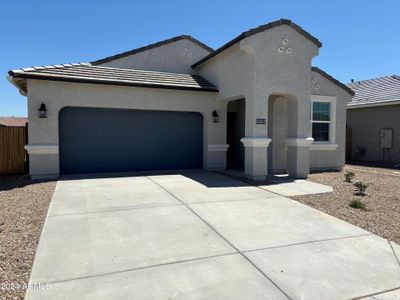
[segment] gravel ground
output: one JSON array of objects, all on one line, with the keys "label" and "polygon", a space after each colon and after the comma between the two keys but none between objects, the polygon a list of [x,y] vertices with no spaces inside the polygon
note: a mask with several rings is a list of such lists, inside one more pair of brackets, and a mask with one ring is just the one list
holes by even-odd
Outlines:
[{"label": "gravel ground", "polygon": [[[309,176],[308,180],[328,185],[333,186],[333,192],[324,194],[300,196],[291,197],[291,198],[320,210],[358,226],[380,236],[400,244],[400,170],[351,165],[347,165],[342,172],[334,172],[316,173]],[[352,182],[361,181],[369,184],[365,196],[359,196],[355,195],[356,190],[352,183],[348,183],[344,181],[344,175],[347,170],[355,173],[355,177]],[[349,202],[354,199],[359,199],[366,204],[366,210],[357,209],[349,207]]]},{"label": "gravel ground", "polygon": [[0,177],[0,299],[23,299],[31,268],[37,246],[49,204],[56,185],[56,181],[45,181],[31,180],[25,177]]}]

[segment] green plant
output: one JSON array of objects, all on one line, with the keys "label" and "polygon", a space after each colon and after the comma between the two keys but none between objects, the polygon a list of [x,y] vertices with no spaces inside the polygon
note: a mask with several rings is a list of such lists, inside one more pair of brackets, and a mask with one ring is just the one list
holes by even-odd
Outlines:
[{"label": "green plant", "polygon": [[350,171],[346,171],[345,176],[345,181],[348,182],[352,182],[352,181],[355,176],[355,174],[354,173]]},{"label": "green plant", "polygon": [[350,207],[357,209],[366,210],[366,204],[359,199],[354,198],[356,199],[351,200],[349,204]]},{"label": "green plant", "polygon": [[364,196],[365,194],[365,192],[368,186],[369,185],[361,181],[358,181],[354,183],[354,185],[358,190],[357,194],[360,195]]}]

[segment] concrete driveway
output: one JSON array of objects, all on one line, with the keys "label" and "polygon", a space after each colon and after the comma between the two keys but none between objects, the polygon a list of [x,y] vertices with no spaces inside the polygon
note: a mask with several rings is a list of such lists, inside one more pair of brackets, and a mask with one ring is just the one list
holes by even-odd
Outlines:
[{"label": "concrete driveway", "polygon": [[138,174],[124,177],[104,178],[66,178],[58,182],[49,210],[29,281],[36,287],[28,290],[26,299],[263,299],[350,299],[382,294],[369,299],[399,294],[396,290],[400,288],[400,247],[366,231],[282,196],[218,174],[198,171],[171,175]]}]

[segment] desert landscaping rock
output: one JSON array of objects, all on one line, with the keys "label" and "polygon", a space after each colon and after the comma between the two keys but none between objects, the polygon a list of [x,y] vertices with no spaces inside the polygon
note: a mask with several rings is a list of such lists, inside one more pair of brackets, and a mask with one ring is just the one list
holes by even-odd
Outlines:
[{"label": "desert landscaping rock", "polygon": [[[328,172],[311,174],[308,180],[333,186],[333,192],[324,194],[295,196],[291,198],[325,212],[331,215],[339,218],[399,244],[400,242],[400,175],[396,170],[368,167],[360,166],[346,165],[345,169],[341,172]],[[352,183],[344,182],[344,175],[346,170],[354,172],[355,176],[353,182],[359,180],[369,184],[366,192],[367,196],[358,196],[354,195],[356,190]],[[349,202],[354,199],[359,199],[366,204],[366,210],[354,209],[349,206]]]},{"label": "desert landscaping rock", "polygon": [[30,271],[49,204],[55,188],[56,181],[41,181],[33,180],[23,177],[19,178],[15,177],[2,177],[0,180],[0,283],[4,284],[0,287],[0,299],[23,299],[25,292],[25,286],[28,282]]}]

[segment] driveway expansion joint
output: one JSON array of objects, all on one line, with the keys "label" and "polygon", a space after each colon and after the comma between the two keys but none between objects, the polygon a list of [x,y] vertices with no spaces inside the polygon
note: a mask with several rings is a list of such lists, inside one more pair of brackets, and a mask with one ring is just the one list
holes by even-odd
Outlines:
[{"label": "driveway expansion joint", "polygon": [[232,255],[236,254],[240,254],[237,252],[228,252],[230,253],[226,253],[196,258],[183,260],[174,261],[158,264],[140,267],[132,268],[121,270],[110,272],[91,275],[72,278],[60,280],[51,281],[39,282],[39,284],[56,284],[74,281],[82,280],[92,278],[104,277],[112,275],[147,269],[148,269],[165,266],[190,262],[203,260],[208,259],[215,258]]},{"label": "driveway expansion joint", "polygon": [[[233,202],[249,201],[266,200],[266,198],[254,197],[256,198],[245,199],[241,199],[223,200],[210,200],[206,202],[206,203],[216,203]],[[203,201],[195,201],[197,202],[193,202],[187,203],[187,205],[202,204],[204,204],[205,202]],[[267,198],[268,200],[273,199],[281,198],[282,196],[278,197]]]},{"label": "driveway expansion joint", "polygon": [[52,215],[48,215],[48,217],[60,217],[74,215],[84,215],[91,214],[110,213],[122,211],[125,211],[143,209],[149,209],[165,207],[179,206],[183,206],[182,205],[181,203],[177,203],[175,204],[163,204],[152,206],[132,207],[121,209],[104,210],[103,212],[102,210],[96,211],[91,211],[74,213],[56,214]]},{"label": "driveway expansion joint", "polygon": [[256,252],[257,251],[273,249],[283,248],[301,245],[316,243],[333,241],[338,240],[349,239],[356,238],[374,235],[371,233],[367,233],[365,234],[346,236],[333,238],[318,240],[314,240],[302,242],[291,244],[282,245],[266,247],[248,250],[242,251],[244,253]]},{"label": "driveway expansion joint", "polygon": [[365,295],[358,297],[352,298],[349,300],[361,300],[368,297],[373,297],[371,298],[377,299],[373,296],[378,296],[382,294],[394,291],[398,289],[400,289],[400,285],[394,288],[388,289],[374,293],[368,294],[369,295]]},{"label": "driveway expansion joint", "polygon": [[397,262],[400,268],[400,259],[397,255],[393,247],[392,243],[388,240],[387,241],[390,247]]},{"label": "driveway expansion joint", "polygon": [[248,262],[257,270],[271,283],[286,297],[289,299],[293,299],[276,283],[264,272],[254,263],[243,253],[235,246],[229,241],[210,224],[192,209],[189,205],[184,202],[171,192],[161,185],[149,177],[145,175],[146,177],[172,196],[180,202],[189,210],[195,215],[205,224],[211,229],[221,238],[229,245]]}]

